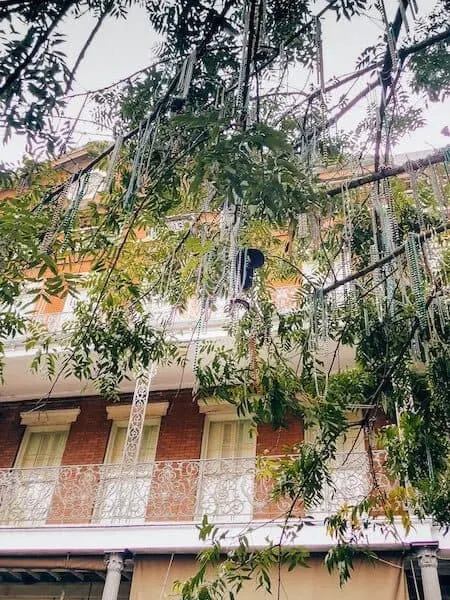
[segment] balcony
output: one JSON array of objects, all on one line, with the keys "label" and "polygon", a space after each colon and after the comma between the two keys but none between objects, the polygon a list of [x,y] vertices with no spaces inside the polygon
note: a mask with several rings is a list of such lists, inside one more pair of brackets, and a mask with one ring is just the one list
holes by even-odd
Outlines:
[{"label": "balcony", "polygon": [[[157,301],[149,302],[147,308],[150,321],[156,327],[164,326],[168,333],[172,334],[179,341],[190,340],[192,336],[192,330],[196,329],[200,313],[200,305],[198,299],[193,297],[188,301],[186,309],[182,311],[163,302]],[[30,312],[27,316],[33,323],[41,327],[46,331],[61,339],[70,332],[70,324],[74,319],[73,311],[67,310],[62,312],[52,313],[34,313]],[[282,312],[289,312],[295,305],[295,295],[298,288],[294,285],[276,286],[272,291],[272,298],[278,309]],[[222,327],[228,323],[229,317],[228,301],[224,298],[216,298],[214,305],[207,313],[208,327],[213,329]],[[24,334],[4,339],[6,347],[10,349],[24,344],[28,334]]]},{"label": "balcony", "polygon": [[[239,523],[254,520],[283,518],[283,513],[290,504],[287,500],[274,501],[271,497],[273,482],[268,465],[275,466],[280,458],[252,458],[164,461],[138,464],[132,469],[112,464],[51,467],[28,469],[0,469],[0,527],[18,528],[63,525],[129,525],[168,522],[199,522],[205,513],[213,521],[225,523]],[[333,485],[323,490],[324,501],[308,513],[319,518],[341,506],[343,502],[356,503],[373,489],[373,478],[370,472],[367,453],[362,452],[338,455],[331,470]],[[384,453],[378,451],[375,455],[375,469],[379,485],[389,485],[383,472]],[[300,503],[292,515],[304,514]]]}]

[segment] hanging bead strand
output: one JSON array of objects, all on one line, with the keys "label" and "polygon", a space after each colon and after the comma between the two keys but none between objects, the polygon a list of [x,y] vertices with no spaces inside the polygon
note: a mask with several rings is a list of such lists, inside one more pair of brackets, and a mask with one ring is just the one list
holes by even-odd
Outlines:
[{"label": "hanging bead strand", "polygon": [[417,316],[423,329],[427,324],[427,316],[425,294],[425,279],[420,258],[420,241],[418,235],[415,233],[409,233],[405,245],[405,250],[411,281],[411,289],[414,296]]}]

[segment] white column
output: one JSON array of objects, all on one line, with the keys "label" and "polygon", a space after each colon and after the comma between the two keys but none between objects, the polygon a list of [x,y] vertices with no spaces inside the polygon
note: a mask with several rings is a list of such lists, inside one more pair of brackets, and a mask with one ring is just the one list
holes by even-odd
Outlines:
[{"label": "white column", "polygon": [[124,566],[123,555],[117,552],[114,552],[109,554],[106,560],[106,577],[102,596],[102,600],[117,600],[121,578],[121,574]]},{"label": "white column", "polygon": [[418,562],[421,572],[424,600],[442,600],[437,568],[438,564],[436,548],[430,546],[420,548],[417,552]]}]

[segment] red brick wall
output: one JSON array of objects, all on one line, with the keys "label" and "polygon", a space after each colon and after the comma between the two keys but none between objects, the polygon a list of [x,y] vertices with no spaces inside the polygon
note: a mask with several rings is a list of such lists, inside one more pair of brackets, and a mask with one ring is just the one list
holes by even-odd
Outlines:
[{"label": "red brick wall", "polygon": [[[103,462],[111,424],[106,418],[106,401],[97,397],[59,399],[53,400],[43,407],[44,410],[79,407],[81,411],[76,422],[71,425],[62,463],[66,465],[73,464],[94,464]],[[22,402],[7,404],[0,408],[0,468],[7,468],[13,466],[18,451],[25,431],[25,426],[20,424],[20,413],[35,408],[36,402]]]},{"label": "red brick wall", "polygon": [[20,419],[19,412],[24,409],[19,404],[2,406],[0,410],[0,468],[7,468],[13,466],[21,441],[25,427],[20,425]]},{"label": "red brick wall", "polygon": [[258,427],[258,432],[256,448],[257,455],[280,455],[284,453],[286,449],[303,440],[304,434],[303,425],[299,420],[291,418],[287,428],[281,428],[275,429],[269,425],[262,425]]},{"label": "red brick wall", "polygon": [[[166,416],[162,417],[156,456],[156,460],[179,460],[198,459],[200,455],[205,416],[200,413],[196,402],[192,400],[191,390],[187,389],[179,392],[169,391],[155,392],[151,394],[150,402],[169,401],[169,408]],[[62,461],[63,465],[78,464],[101,464],[104,459],[112,422],[107,419],[106,407],[109,402],[99,397],[51,400],[43,409],[80,407],[81,411],[76,422],[72,424]],[[28,410],[35,406],[34,402],[17,402],[0,405],[0,468],[7,468],[13,466],[25,429],[20,423],[20,412]],[[263,425],[258,428],[256,447],[258,455],[274,455],[283,454],[286,448],[303,440],[303,425],[298,419],[291,419],[288,428],[275,430],[269,425]],[[126,394],[120,402],[131,403],[131,396]],[[380,416],[375,424],[377,428],[386,422]]]},{"label": "red brick wall", "polygon": [[91,397],[78,400],[76,404],[81,410],[76,421],[71,424],[70,430],[62,460],[62,465],[93,464],[98,464],[103,463],[110,431],[111,427],[112,421],[107,419],[106,406],[110,403],[99,397]]},{"label": "red brick wall", "polygon": [[178,393],[170,392],[161,392],[159,399],[152,396],[152,400],[169,401],[170,405],[166,416],[161,418],[161,426],[156,455],[156,460],[167,460],[196,459],[200,457],[204,420],[204,415],[200,413],[197,403],[193,401],[191,390],[182,390]]}]

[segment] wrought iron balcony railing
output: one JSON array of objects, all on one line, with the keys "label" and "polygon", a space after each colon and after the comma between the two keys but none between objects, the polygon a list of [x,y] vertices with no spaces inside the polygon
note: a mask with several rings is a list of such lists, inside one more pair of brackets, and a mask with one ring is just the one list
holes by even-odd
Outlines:
[{"label": "wrought iron balcony railing", "polygon": [[[180,311],[168,304],[157,302],[149,302],[147,309],[150,321],[156,326],[164,326],[167,331],[176,334],[188,330],[190,340],[192,329],[196,328],[200,314],[200,305],[198,299],[191,297],[184,311]],[[41,326],[45,330],[59,337],[64,337],[64,329],[69,334],[70,324],[74,319],[74,313],[69,310],[63,312],[53,313],[28,313],[27,317],[30,321]],[[297,287],[292,285],[273,288],[272,293],[273,301],[281,312],[287,312],[294,307]],[[209,310],[207,319],[210,328],[221,327],[229,320],[229,306],[225,298],[217,298],[213,307]],[[29,335],[25,333],[5,339],[4,343],[9,348],[22,345]]]},{"label": "wrought iron balcony railing", "polygon": [[[211,520],[228,523],[282,517],[289,504],[288,500],[274,501],[271,497],[273,482],[273,467],[280,459],[276,458],[248,458],[166,461],[138,464],[132,469],[110,464],[69,466],[22,469],[13,468],[0,470],[0,527],[37,527],[49,525],[123,525],[162,522],[196,522],[206,513]],[[344,502],[353,503],[363,498],[373,487],[373,475],[369,471],[369,462],[366,453],[353,453],[348,456],[337,457],[332,470],[333,485],[323,490],[323,502],[308,513],[313,514],[330,513]],[[382,478],[383,453],[375,453],[376,471]],[[303,510],[300,502],[293,514],[302,514]]]}]

